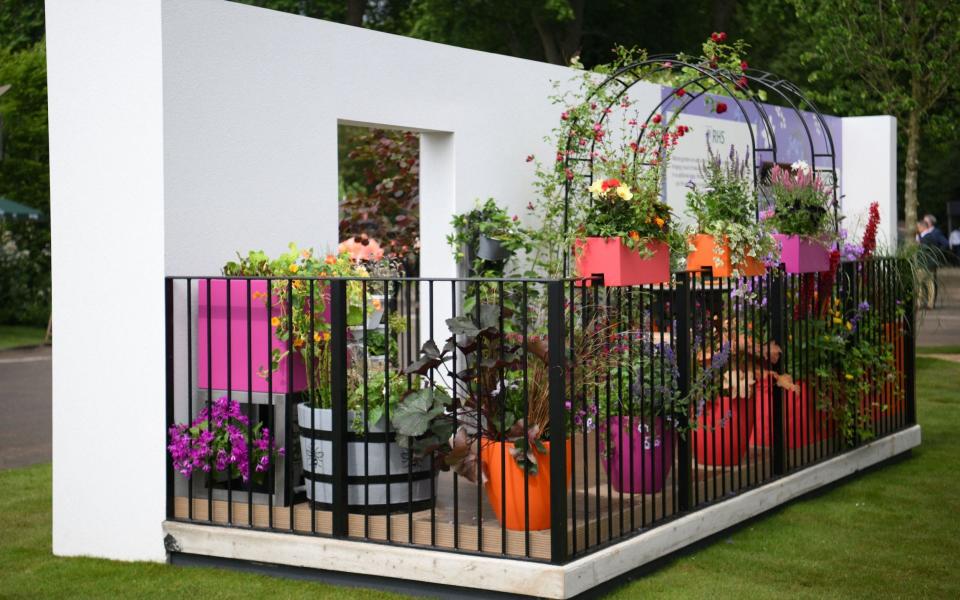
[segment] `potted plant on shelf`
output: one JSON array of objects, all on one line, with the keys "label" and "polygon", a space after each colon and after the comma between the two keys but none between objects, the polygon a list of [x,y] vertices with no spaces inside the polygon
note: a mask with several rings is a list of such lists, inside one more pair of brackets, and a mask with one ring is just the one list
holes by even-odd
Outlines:
[{"label": "potted plant on shelf", "polygon": [[270,468],[273,457],[284,455],[284,450],[275,445],[268,428],[261,421],[253,424],[244,412],[241,403],[223,396],[214,401],[209,407],[204,406],[190,425],[178,423],[170,427],[168,448],[175,470],[189,480],[196,471],[219,483],[240,479],[242,487],[248,487],[253,483],[261,483]]},{"label": "potted plant on shelf", "polygon": [[482,205],[478,202],[475,208],[467,213],[454,216],[450,224],[454,231],[446,239],[453,250],[458,261],[466,262],[467,270],[478,274],[490,269],[502,271],[502,265],[517,252],[528,248],[526,231],[521,224],[518,216],[511,216],[490,197]]},{"label": "potted plant on shelf", "polygon": [[776,243],[768,231],[768,221],[759,221],[757,196],[747,174],[747,161],[743,160],[732,145],[725,164],[720,155],[714,153],[708,141],[708,158],[700,163],[700,175],[704,182],[701,187],[692,182],[687,197],[688,214],[696,220],[698,232],[690,237],[690,244],[694,249],[687,257],[687,271],[699,271],[705,267],[711,269],[713,275],[719,277],[764,275],[766,262],[775,264]]},{"label": "potted plant on shelf", "polygon": [[776,164],[771,171],[767,185],[773,204],[772,208],[762,213],[760,217],[769,222],[775,231],[773,235],[780,245],[780,255],[788,273],[809,273],[827,271],[830,267],[830,252],[835,236],[835,220],[830,216],[834,206],[831,189],[804,161],[797,161],[788,169]]}]

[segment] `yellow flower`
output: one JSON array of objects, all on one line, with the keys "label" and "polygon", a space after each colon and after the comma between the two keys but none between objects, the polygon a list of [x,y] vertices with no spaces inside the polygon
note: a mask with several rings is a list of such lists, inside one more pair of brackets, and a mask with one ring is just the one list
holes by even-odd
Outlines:
[{"label": "yellow flower", "polygon": [[823,337],[824,341],[830,341],[830,337],[828,335],[824,335]]},{"label": "yellow flower", "polygon": [[301,288],[303,283],[302,280],[295,280],[292,285],[293,287],[297,289]]},{"label": "yellow flower", "polygon": [[597,179],[591,185],[588,190],[596,199],[603,193],[602,180]]},{"label": "yellow flower", "polygon": [[628,201],[632,199],[633,195],[631,192],[629,187],[625,185],[622,185],[616,188],[617,196],[623,200]]},{"label": "yellow flower", "polygon": [[331,336],[330,332],[323,332],[323,340],[325,341],[329,341],[331,337]]},{"label": "yellow flower", "polygon": [[847,380],[853,380],[854,378],[855,377],[851,374],[848,373],[844,375]]},{"label": "yellow flower", "polygon": [[281,321],[280,321],[279,317],[275,316],[271,318],[271,324],[274,328],[275,327],[279,326]]},{"label": "yellow flower", "polygon": [[845,326],[848,331],[851,330],[852,330],[852,323],[848,321]]},{"label": "yellow flower", "polygon": [[294,263],[289,266],[289,271],[294,274],[298,272],[299,266]]},{"label": "yellow flower", "polygon": [[835,317],[832,319],[833,323],[838,325],[843,323],[843,320],[837,317]]},{"label": "yellow flower", "polygon": [[663,228],[665,221],[664,219],[658,216],[655,218],[655,222],[659,228]]},{"label": "yellow flower", "polygon": [[319,342],[321,339],[321,333],[319,332],[315,332],[314,335],[314,340],[315,342]]}]

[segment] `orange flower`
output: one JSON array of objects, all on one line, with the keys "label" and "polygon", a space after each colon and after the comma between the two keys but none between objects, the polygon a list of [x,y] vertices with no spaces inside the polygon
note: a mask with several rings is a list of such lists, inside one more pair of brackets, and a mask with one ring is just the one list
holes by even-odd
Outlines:
[{"label": "orange flower", "polygon": [[665,224],[665,220],[658,216],[655,219],[655,223],[656,223],[658,227],[662,229]]},{"label": "orange flower", "polygon": [[271,318],[271,324],[274,328],[275,327],[279,326],[281,321],[280,321],[279,317],[275,316]]},{"label": "orange flower", "polygon": [[633,240],[635,241],[639,241],[640,237],[639,233],[635,230],[629,233],[629,237]]},{"label": "orange flower", "polygon": [[303,283],[302,280],[295,280],[292,285],[293,288],[299,289],[301,288]]},{"label": "orange flower", "polygon": [[299,337],[294,340],[293,346],[298,349],[303,347],[305,343],[303,339]]},{"label": "orange flower", "polygon": [[381,300],[377,298],[373,298],[371,303],[374,309],[378,311],[382,309],[382,304]]},{"label": "orange flower", "polygon": [[314,335],[314,340],[315,342],[319,342],[321,339],[321,333],[319,332],[315,332]]},{"label": "orange flower", "polygon": [[331,336],[330,332],[323,332],[322,336],[324,341],[329,341],[331,337]]},{"label": "orange flower", "polygon": [[328,254],[325,259],[326,264],[331,265],[335,264],[337,259],[336,258],[333,254]]}]

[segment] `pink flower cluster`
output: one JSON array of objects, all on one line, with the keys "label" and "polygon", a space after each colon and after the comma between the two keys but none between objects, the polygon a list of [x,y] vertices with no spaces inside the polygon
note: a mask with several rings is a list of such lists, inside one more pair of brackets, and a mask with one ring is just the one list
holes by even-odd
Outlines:
[{"label": "pink flower cluster", "polygon": [[[270,431],[260,423],[250,429],[248,417],[241,411],[241,404],[237,401],[231,401],[225,396],[212,403],[210,412],[205,406],[190,426],[180,423],[169,428],[170,441],[168,448],[172,458],[174,469],[189,479],[196,469],[204,473],[214,472],[225,474],[230,478],[241,477],[244,482],[249,481],[251,463],[258,475],[269,470],[272,453],[283,455],[283,448],[277,449],[271,442]],[[252,440],[252,457],[250,453],[250,440]]]},{"label": "pink flower cluster", "polygon": [[803,191],[811,188],[822,194],[827,194],[829,191],[824,183],[810,167],[801,164],[798,168],[784,168],[778,165],[774,166],[770,174],[770,183],[775,186],[779,186],[789,192]]}]

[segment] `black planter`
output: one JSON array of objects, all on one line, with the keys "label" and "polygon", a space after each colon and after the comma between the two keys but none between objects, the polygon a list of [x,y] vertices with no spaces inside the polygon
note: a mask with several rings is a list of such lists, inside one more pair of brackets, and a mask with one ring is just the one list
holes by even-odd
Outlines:
[{"label": "black planter", "polygon": [[477,255],[481,259],[492,262],[506,261],[512,256],[513,252],[505,247],[502,242],[484,235],[479,236],[479,245]]}]

